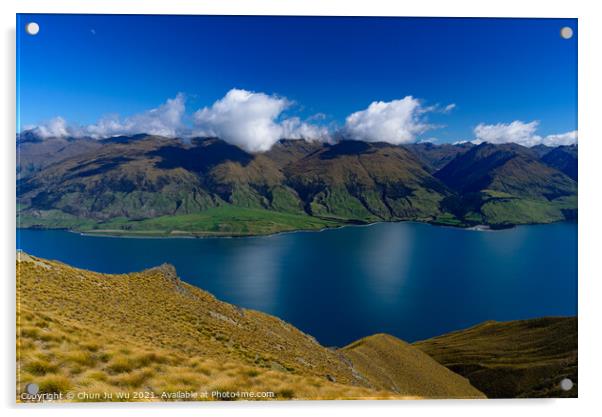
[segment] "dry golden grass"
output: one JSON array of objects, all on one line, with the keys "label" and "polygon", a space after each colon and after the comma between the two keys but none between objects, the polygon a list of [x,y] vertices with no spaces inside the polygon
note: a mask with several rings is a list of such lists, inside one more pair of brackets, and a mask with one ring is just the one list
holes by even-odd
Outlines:
[{"label": "dry golden grass", "polygon": [[351,360],[358,371],[370,380],[375,388],[419,396],[426,396],[430,398],[486,398],[484,394],[472,386],[468,380],[444,367],[417,348],[392,336],[385,334],[376,334],[357,341],[343,348],[342,352]]},{"label": "dry golden grass", "polygon": [[[577,317],[547,317],[543,318],[505,322],[489,321],[469,328],[415,343],[414,346],[420,349],[445,366],[469,379],[471,383],[492,398],[578,397],[578,346]],[[560,389],[560,382],[567,377],[575,384],[567,391]]]},{"label": "dry golden grass", "polygon": [[[323,378],[295,374],[247,365],[238,361],[204,357],[187,357],[171,350],[149,349],[132,341],[125,341],[108,334],[100,335],[91,330],[66,321],[56,320],[47,315],[34,314],[30,309],[21,307],[19,320],[24,329],[30,329],[19,334],[18,353],[18,387],[23,387],[32,382],[39,384],[41,393],[78,393],[87,398],[75,398],[74,401],[85,401],[100,394],[104,401],[117,400],[117,393],[126,398],[121,400],[170,400],[164,396],[179,392],[206,392],[208,397],[196,398],[210,400],[221,399],[212,396],[212,391],[273,392],[275,397],[266,399],[310,399],[395,398],[395,394],[382,391],[374,391],[366,388],[333,383]],[[48,322],[46,329],[38,332],[31,331],[30,323],[42,317]],[[133,398],[134,394],[143,392],[151,398]],[[104,398],[105,393],[113,393],[113,398]],[[46,333],[53,334],[52,338],[44,337]]]},{"label": "dry golden grass", "polygon": [[312,338],[277,318],[254,311],[244,310],[217,300],[210,294],[181,282],[170,267],[165,266],[135,274],[107,275],[76,269],[57,262],[44,260],[20,254],[17,269],[18,276],[17,399],[28,382],[39,384],[41,393],[75,393],[74,401],[138,401],[173,400],[174,393],[191,392],[198,393],[194,400],[230,399],[217,397],[212,393],[237,392],[268,393],[262,399],[348,399],[403,398],[401,394],[371,388],[338,353],[321,346]]}]

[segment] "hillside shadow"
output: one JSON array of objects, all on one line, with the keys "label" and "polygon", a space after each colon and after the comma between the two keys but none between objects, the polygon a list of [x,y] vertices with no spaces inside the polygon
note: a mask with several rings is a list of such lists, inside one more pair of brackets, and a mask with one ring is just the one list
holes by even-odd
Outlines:
[{"label": "hillside shadow", "polygon": [[138,134],[130,136],[117,136],[104,139],[100,140],[105,144],[111,144],[115,143],[120,144],[127,144],[140,140],[147,138],[150,135],[143,133],[142,134]]},{"label": "hillside shadow", "polygon": [[[72,167],[68,171],[74,173],[68,177],[70,178],[77,177],[88,177],[99,174],[102,174],[111,170],[133,159],[122,156],[117,157],[97,159],[90,162]],[[91,169],[84,169],[91,165],[100,165]]]},{"label": "hillside shadow", "polygon": [[185,147],[169,145],[147,153],[146,155],[152,157],[159,157],[162,159],[154,164],[157,168],[166,169],[183,168],[189,171],[198,172],[205,172],[211,168],[224,162],[229,161],[238,163],[244,166],[248,165],[253,159],[252,155],[247,153],[239,148],[221,141],[209,143],[198,143],[191,147]]},{"label": "hillside shadow", "polygon": [[320,155],[320,159],[325,160],[335,159],[340,156],[349,155],[355,155],[363,153],[370,149],[370,145],[366,142],[350,140],[344,140],[334,145],[330,146],[327,150]]}]

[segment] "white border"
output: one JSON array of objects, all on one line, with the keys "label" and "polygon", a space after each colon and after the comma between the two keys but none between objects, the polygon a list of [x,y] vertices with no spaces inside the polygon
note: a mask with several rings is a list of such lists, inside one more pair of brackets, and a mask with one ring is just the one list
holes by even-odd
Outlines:
[{"label": "white border", "polygon": [[395,2],[383,0],[358,1],[352,0],[330,0],[326,1],[314,0],[207,0],[195,3],[184,0],[146,0],[142,2],[135,0],[105,0],[101,1],[59,0],[48,2],[37,0],[19,0],[18,11],[36,13],[99,13],[122,14],[190,14],[295,15],[368,16],[446,16],[549,17],[577,17],[582,8],[579,3],[554,0],[547,1],[544,7],[521,0],[510,0],[491,2],[483,2],[467,0],[446,1],[442,0],[423,0],[419,2]]},{"label": "white border", "polygon": [[[602,213],[601,194],[602,132],[600,128],[601,62],[599,42],[602,38],[602,20],[593,1],[562,1],[530,2],[523,0],[476,1],[470,0],[427,0],[399,2],[380,0],[206,0],[202,1],[186,0],[4,0],[0,2],[3,40],[0,66],[3,97],[0,106],[4,136],[1,149],[2,245],[0,252],[2,263],[2,327],[0,347],[3,363],[0,381],[0,396],[7,415],[35,415],[80,416],[83,412],[91,416],[128,415],[135,410],[150,416],[212,413],[210,415],[280,416],[284,414],[294,416],[330,416],[334,413],[354,416],[374,412],[384,415],[425,415],[498,416],[532,413],[550,416],[586,415],[601,407],[596,402],[600,386],[600,350],[602,346],[598,318],[602,317],[600,291],[602,276],[599,259],[602,248],[600,220]],[[14,201],[15,171],[15,66],[15,12],[49,13],[183,14],[314,15],[515,17],[579,17],[579,192],[579,400],[523,400],[380,402],[359,401],[347,402],[173,404],[70,405],[46,406],[41,409],[14,405],[14,369],[15,347],[14,303],[15,213]]]}]

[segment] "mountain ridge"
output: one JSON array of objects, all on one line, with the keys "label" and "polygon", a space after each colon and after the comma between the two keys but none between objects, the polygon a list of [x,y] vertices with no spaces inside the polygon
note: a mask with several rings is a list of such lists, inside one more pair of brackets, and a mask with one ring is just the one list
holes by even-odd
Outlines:
[{"label": "mountain ridge", "polygon": [[[19,224],[23,227],[60,227],[89,232],[115,230],[121,233],[156,234],[182,233],[220,235],[243,235],[302,229],[318,229],[354,223],[413,220],[463,227],[485,224],[494,227],[509,227],[516,224],[543,223],[576,218],[576,182],[560,170],[541,159],[538,152],[518,145],[443,145],[421,144],[396,146],[380,142],[370,143],[347,140],[332,145],[298,140],[282,140],[266,153],[250,154],[217,138],[195,138],[185,142],[177,139],[146,135],[139,136],[104,139],[92,149],[85,148],[67,152],[37,169],[25,170],[18,181]],[[256,230],[252,221],[247,229],[241,228],[234,217],[226,218],[233,213],[262,224],[269,223],[269,216],[286,215],[286,221]],[[220,213],[223,222],[206,224],[204,216],[210,210]]]}]

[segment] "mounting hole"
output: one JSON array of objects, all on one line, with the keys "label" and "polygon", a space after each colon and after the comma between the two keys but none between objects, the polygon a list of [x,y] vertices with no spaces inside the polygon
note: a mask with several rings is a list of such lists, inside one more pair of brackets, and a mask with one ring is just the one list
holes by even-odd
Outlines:
[{"label": "mounting hole", "polygon": [[560,33],[561,37],[564,39],[571,39],[573,36],[573,29],[570,27],[566,26],[566,27],[561,28]]},{"label": "mounting hole", "polygon": [[40,28],[38,23],[34,22],[29,22],[26,26],[25,28],[26,32],[30,35],[37,35],[39,32]]},{"label": "mounting hole", "polygon": [[39,391],[39,387],[37,384],[33,383],[28,383],[25,388],[27,393],[28,394],[32,395],[36,395]]},{"label": "mounting hole", "polygon": [[564,378],[560,383],[560,388],[565,391],[570,391],[573,387],[574,384],[573,383],[571,379],[567,378]]}]

